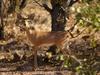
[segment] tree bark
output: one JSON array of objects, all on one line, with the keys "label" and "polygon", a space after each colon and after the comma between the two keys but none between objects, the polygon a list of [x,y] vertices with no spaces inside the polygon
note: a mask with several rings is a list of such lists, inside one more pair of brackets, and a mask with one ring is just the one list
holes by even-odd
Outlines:
[{"label": "tree bark", "polygon": [[66,22],[66,12],[62,9],[64,8],[60,8],[62,7],[58,4],[55,4],[52,9],[51,13],[49,14],[51,14],[51,18],[52,22],[51,21],[52,27],[52,31],[64,31]]},{"label": "tree bark", "polygon": [[0,0],[0,9],[1,7],[0,12],[0,21],[1,19],[0,24],[0,40],[4,39],[4,28],[3,17],[4,17],[3,12],[4,5],[3,4],[3,0]]},{"label": "tree bark", "polygon": [[46,10],[50,13],[51,17],[51,22],[52,26],[50,27],[52,27],[52,31],[64,31],[65,26],[66,22],[66,13],[63,9],[59,4],[52,5],[52,9],[51,9],[45,4],[43,5]]}]

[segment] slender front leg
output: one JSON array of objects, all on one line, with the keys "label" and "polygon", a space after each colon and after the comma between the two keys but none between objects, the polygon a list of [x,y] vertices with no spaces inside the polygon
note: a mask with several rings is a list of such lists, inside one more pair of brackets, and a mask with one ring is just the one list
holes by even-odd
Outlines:
[{"label": "slender front leg", "polygon": [[38,68],[37,57],[37,47],[34,47],[34,69],[36,70]]}]

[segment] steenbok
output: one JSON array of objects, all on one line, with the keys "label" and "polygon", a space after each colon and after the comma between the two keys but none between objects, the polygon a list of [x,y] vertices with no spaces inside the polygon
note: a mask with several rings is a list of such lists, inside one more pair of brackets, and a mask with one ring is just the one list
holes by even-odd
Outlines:
[{"label": "steenbok", "polygon": [[34,45],[33,51],[34,53],[34,67],[37,68],[38,67],[37,60],[37,48],[41,47],[42,46],[47,46],[56,45],[62,52],[64,51],[62,51],[66,40],[68,39],[66,38],[70,35],[68,33],[70,32],[66,31],[50,31],[46,32],[42,31],[36,31],[35,29],[33,30],[28,29],[28,27],[26,24],[27,27],[24,27],[24,29],[26,33],[26,35],[28,39],[32,44],[33,45]]}]

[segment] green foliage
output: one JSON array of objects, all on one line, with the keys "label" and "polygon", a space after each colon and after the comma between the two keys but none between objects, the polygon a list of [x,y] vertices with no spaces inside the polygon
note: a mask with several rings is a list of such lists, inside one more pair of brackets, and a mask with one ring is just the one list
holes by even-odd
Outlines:
[{"label": "green foliage", "polygon": [[95,48],[97,46],[97,42],[94,38],[92,39],[91,40],[91,47]]},{"label": "green foliage", "polygon": [[[92,0],[84,0],[84,2],[82,6],[78,8],[77,9],[77,13],[76,17],[78,22],[79,22],[81,26],[93,26],[91,27],[98,29],[96,30],[100,30],[100,2],[96,1],[98,2]],[[90,2],[91,1],[91,4]]]},{"label": "green foliage", "polygon": [[66,68],[69,68],[72,64],[71,65],[72,61],[70,57],[66,57],[65,62],[64,60],[64,65],[62,65]]},{"label": "green foliage", "polygon": [[97,71],[96,71],[95,67],[91,66],[94,64],[93,61],[93,60],[89,62],[89,60],[88,59],[84,59],[80,62],[82,63],[78,63],[80,64],[78,65],[73,66],[73,63],[78,62],[76,60],[72,60],[74,59],[70,57],[66,57],[66,59],[64,61],[63,67],[64,67],[68,69],[76,71],[77,74],[80,75],[96,75]]},{"label": "green foliage", "polygon": [[81,65],[77,67],[76,66],[76,70],[78,74],[79,75],[96,75],[96,71],[95,71],[91,69],[90,68],[89,66],[85,65]]},{"label": "green foliage", "polygon": [[78,74],[79,75],[96,75],[97,72],[95,68],[93,66],[92,68],[93,62],[92,63],[93,59],[89,64],[89,60],[88,59],[84,59],[83,62],[82,60],[80,65],[75,68],[77,69],[75,69]]},{"label": "green foliage", "polygon": [[82,1],[82,2],[86,3],[84,2],[89,3],[94,0],[83,0]]}]

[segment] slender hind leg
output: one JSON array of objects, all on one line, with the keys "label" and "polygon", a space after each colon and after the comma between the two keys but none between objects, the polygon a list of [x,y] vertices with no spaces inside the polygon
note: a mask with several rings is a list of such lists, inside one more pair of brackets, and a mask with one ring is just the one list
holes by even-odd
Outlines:
[{"label": "slender hind leg", "polygon": [[34,47],[34,69],[36,70],[38,68],[37,57],[37,47]]}]

